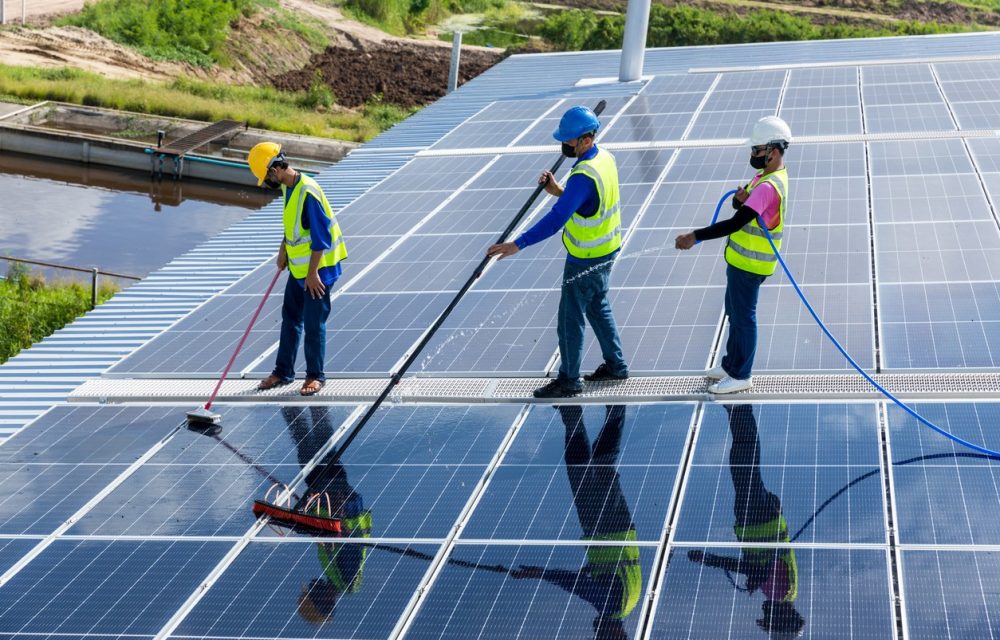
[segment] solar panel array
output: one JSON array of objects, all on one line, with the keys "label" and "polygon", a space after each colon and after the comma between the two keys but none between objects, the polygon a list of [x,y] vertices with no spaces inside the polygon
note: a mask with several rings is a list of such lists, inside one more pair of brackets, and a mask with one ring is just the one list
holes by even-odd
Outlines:
[{"label": "solar panel array", "polygon": [[[996,461],[958,449],[894,406],[874,401],[629,403],[625,397],[612,404],[385,404],[339,459],[332,455],[367,406],[329,401],[247,403],[222,407],[223,430],[200,433],[184,428],[184,405],[57,406],[0,448],[0,634],[5,637],[290,638],[764,638],[770,632],[817,638],[982,637],[997,633],[999,548],[993,514],[1000,500]],[[797,138],[786,156],[792,182],[784,254],[803,289],[832,331],[865,368],[887,372],[992,370],[999,291],[994,273],[1000,234],[993,193],[1000,184],[998,61],[849,65],[658,76],[608,100],[599,144],[615,154],[621,171],[625,243],[612,275],[612,303],[634,375],[687,375],[717,363],[724,330],[721,243],[706,243],[684,254],[672,249],[676,234],[707,224],[720,194],[750,178],[744,135],[759,117],[777,114],[789,121]],[[556,157],[548,136],[566,106],[596,101],[601,88],[587,87],[556,97],[499,101],[486,107],[338,213],[351,256],[336,289],[328,335],[328,376],[387,379],[419,342]],[[410,376],[542,376],[558,368],[555,325],[564,250],[555,239],[493,265],[475,284],[417,359]],[[109,377],[207,379],[219,375],[274,269],[266,263],[113,367]],[[783,275],[775,275],[762,290],[757,373],[842,373],[848,364],[823,338]],[[370,538],[281,537],[251,514],[250,505],[277,482],[300,496],[324,492],[345,509],[372,513]],[[997,403],[941,401],[915,407],[942,427],[986,447],[1000,447]],[[235,363],[240,376],[259,379],[271,371],[280,316],[279,288]],[[532,205],[522,230],[549,210],[550,197]],[[596,365],[600,352],[589,342],[584,362]]]}]

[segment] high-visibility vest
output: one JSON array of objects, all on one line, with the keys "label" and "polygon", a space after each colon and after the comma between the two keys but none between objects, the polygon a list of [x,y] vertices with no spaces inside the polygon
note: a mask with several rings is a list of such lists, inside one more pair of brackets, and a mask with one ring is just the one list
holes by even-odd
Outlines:
[{"label": "high-visibility vest", "polygon": [[[759,225],[756,218],[729,236],[725,251],[726,262],[735,267],[751,273],[766,276],[772,275],[776,270],[777,258],[763,230]],[[772,185],[779,198],[779,217],[777,226],[769,232],[776,247],[780,250],[783,233],[788,187],[787,170],[783,168],[765,176],[758,174],[749,186],[748,194],[765,182]]]},{"label": "high-visibility vest", "polygon": [[[795,554],[793,548],[771,548],[751,547],[742,549],[742,555],[744,560],[752,564],[767,567],[775,556],[787,566],[789,580],[789,588],[782,601],[787,602],[794,602],[797,597],[798,578]],[[734,532],[739,542],[772,542],[785,543],[790,542],[787,522],[782,514],[778,517],[763,523],[745,526],[734,526]]]},{"label": "high-visibility vest", "polygon": [[[288,267],[292,276],[297,279],[304,279],[307,275],[312,252],[310,231],[302,226],[303,209],[306,195],[312,195],[321,203],[325,214],[331,221],[331,248],[325,251],[319,264],[319,268],[334,266],[341,261],[347,258],[347,251],[340,228],[324,193],[316,181],[301,173],[300,179],[293,189],[290,196],[286,196],[283,213],[284,239],[288,261]],[[283,196],[288,188],[282,186]]]},{"label": "high-visibility vest", "polygon": [[[596,579],[613,574],[621,585],[623,590],[621,602],[612,617],[616,619],[624,619],[632,612],[640,598],[642,590],[642,572],[639,560],[639,548],[635,545],[627,546],[588,546],[586,553],[589,574]],[[627,531],[585,538],[589,540],[609,540],[632,541],[638,540],[635,528]]]},{"label": "high-visibility vest", "polygon": [[[318,544],[318,555],[324,573],[339,593],[356,592],[361,588],[363,577],[363,570],[369,547],[359,545],[361,552],[361,558],[357,569],[352,576],[343,576],[336,559],[343,545],[331,544]],[[367,538],[371,536],[372,518],[370,511],[364,511],[356,517],[343,519],[342,525],[348,536]]]},{"label": "high-visibility vest", "polygon": [[570,255],[583,259],[599,258],[609,255],[621,247],[621,227],[619,181],[616,163],[613,154],[599,148],[597,153],[592,159],[579,161],[571,172],[570,177],[581,174],[591,179],[595,184],[599,199],[597,211],[591,217],[584,217],[575,212],[565,224],[562,237],[565,246]]}]

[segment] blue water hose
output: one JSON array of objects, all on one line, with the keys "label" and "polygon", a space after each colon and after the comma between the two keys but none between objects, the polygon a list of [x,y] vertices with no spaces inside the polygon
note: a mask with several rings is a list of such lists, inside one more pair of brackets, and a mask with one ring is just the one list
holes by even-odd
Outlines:
[{"label": "blue water hose", "polygon": [[[762,219],[758,216],[757,221],[771,246],[778,261],[800,299],[823,332],[855,370],[882,394],[921,423],[956,443],[994,458],[1000,458],[1000,452],[995,451],[969,442],[942,429],[925,418],[894,396],[871,377],[851,356],[826,327],[803,293],[777,248],[770,233]],[[716,222],[722,206],[737,190],[730,190],[722,196],[716,208],[712,223]]]}]

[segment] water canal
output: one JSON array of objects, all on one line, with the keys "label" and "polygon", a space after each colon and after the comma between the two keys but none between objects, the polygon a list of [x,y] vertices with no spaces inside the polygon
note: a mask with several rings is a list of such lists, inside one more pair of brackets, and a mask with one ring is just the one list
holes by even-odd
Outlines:
[{"label": "water canal", "polygon": [[[274,195],[263,190],[192,180],[155,182],[142,173],[4,152],[0,161],[0,254],[16,257],[141,276],[146,275],[269,203]],[[60,272],[59,277],[70,277],[72,272]],[[0,274],[7,269],[0,263]]]}]

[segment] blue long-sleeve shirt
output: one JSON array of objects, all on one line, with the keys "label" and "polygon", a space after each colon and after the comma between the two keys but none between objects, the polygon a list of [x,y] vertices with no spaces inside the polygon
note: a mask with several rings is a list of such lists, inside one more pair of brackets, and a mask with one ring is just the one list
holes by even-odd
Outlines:
[{"label": "blue long-sleeve shirt", "polygon": [[[561,231],[573,214],[577,212],[585,218],[597,214],[600,201],[596,186],[593,180],[585,175],[577,174],[568,179],[563,193],[547,214],[517,238],[513,240],[520,250],[538,243]],[[580,258],[567,254],[567,261],[587,264],[601,262],[607,260],[608,256],[589,259]],[[589,160],[596,156],[598,149],[595,145],[578,159],[574,166],[581,161]]]},{"label": "blue long-sleeve shirt", "polygon": [[[307,193],[304,199],[302,217],[302,227],[310,232],[312,251],[324,251],[332,248],[332,221],[326,215],[322,204],[312,195]],[[318,274],[325,287],[329,287],[337,281],[343,272],[339,263],[331,267],[321,267]],[[296,183],[290,188],[285,188],[285,200],[286,204],[301,177],[299,174],[296,178]],[[304,278],[296,280],[304,288]]]}]

